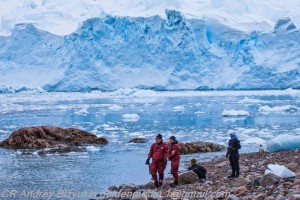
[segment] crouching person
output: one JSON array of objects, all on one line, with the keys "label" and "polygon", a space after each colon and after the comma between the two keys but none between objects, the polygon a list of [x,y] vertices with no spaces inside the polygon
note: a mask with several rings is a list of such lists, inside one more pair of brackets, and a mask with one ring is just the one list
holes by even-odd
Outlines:
[{"label": "crouching person", "polygon": [[207,172],[205,168],[199,164],[197,164],[197,160],[195,159],[191,159],[191,166],[187,169],[190,170],[191,170],[196,173],[200,181],[201,183],[202,181],[202,183],[206,181],[206,174]]},{"label": "crouching person", "polygon": [[[163,142],[161,133],[156,136],[156,142],[152,144],[146,162],[147,165],[150,165],[150,171],[152,178],[154,181],[155,187],[161,187],[163,183],[164,175],[164,171],[166,167],[167,163],[168,155],[169,157],[168,150],[168,145],[164,143]],[[151,164],[150,164],[150,160],[152,157],[152,160]],[[159,180],[158,181],[157,172],[159,176]]]},{"label": "crouching person", "polygon": [[175,136],[171,136],[169,139],[169,145],[170,143],[169,150],[169,159],[171,162],[171,174],[173,175],[174,181],[172,184],[169,185],[172,187],[176,187],[178,184],[178,173],[180,158],[180,148],[177,141]]}]

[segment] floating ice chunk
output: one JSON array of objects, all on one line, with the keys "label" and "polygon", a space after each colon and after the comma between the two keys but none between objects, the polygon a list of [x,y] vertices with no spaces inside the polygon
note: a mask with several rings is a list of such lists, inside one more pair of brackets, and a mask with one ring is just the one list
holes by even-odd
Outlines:
[{"label": "floating ice chunk", "polygon": [[265,103],[269,103],[269,101],[262,100],[258,99],[253,99],[246,97],[242,100],[238,101],[238,103],[245,104],[256,104]]},{"label": "floating ice chunk", "polygon": [[176,112],[184,112],[185,108],[184,106],[175,106],[174,108],[173,106],[173,111]]},{"label": "floating ice chunk", "polygon": [[299,108],[298,108],[295,106],[290,105],[287,105],[283,106],[277,106],[273,107],[265,106],[261,106],[259,109],[260,112],[268,113],[271,112],[288,112],[292,113],[297,112]]},{"label": "floating ice chunk", "polygon": [[84,108],[80,110],[74,113],[77,115],[87,115],[88,113],[87,108]]},{"label": "floating ice chunk", "polygon": [[108,124],[104,124],[100,126],[103,128],[107,128],[111,126]]},{"label": "floating ice chunk", "polygon": [[246,116],[250,115],[249,112],[248,112],[244,110],[224,110],[221,115],[224,117],[228,117],[237,116],[235,117],[242,116]]},{"label": "floating ice chunk", "polygon": [[117,111],[123,108],[122,106],[117,105],[113,105],[109,107],[110,110]]},{"label": "floating ice chunk", "polygon": [[265,174],[272,173],[282,178],[288,178],[295,177],[295,173],[291,171],[284,166],[276,164],[270,164],[269,163],[268,168],[265,172]]},{"label": "floating ice chunk", "polygon": [[198,115],[202,115],[206,113],[201,111],[200,111],[196,111],[195,114]]},{"label": "floating ice chunk", "polygon": [[242,143],[247,144],[256,144],[265,146],[266,145],[266,141],[260,138],[255,137],[257,138],[249,138],[242,142]]},{"label": "floating ice chunk", "polygon": [[122,117],[123,121],[128,122],[135,122],[139,120],[140,118],[141,117],[137,114],[133,114],[135,113],[131,114],[123,114]]},{"label": "floating ice chunk", "polygon": [[298,148],[300,148],[300,137],[298,134],[297,136],[286,134],[282,134],[284,135],[280,135],[268,141],[267,142],[267,150],[270,151],[281,151],[294,150]]},{"label": "floating ice chunk", "polygon": [[95,152],[99,151],[100,148],[99,147],[91,146],[86,146],[86,150],[90,152]]}]

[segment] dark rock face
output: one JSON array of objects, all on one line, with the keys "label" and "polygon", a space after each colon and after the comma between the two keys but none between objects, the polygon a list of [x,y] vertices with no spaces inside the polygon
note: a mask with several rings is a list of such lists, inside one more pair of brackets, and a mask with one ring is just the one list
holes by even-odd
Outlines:
[{"label": "dark rock face", "polygon": [[0,142],[0,146],[5,147],[16,149],[36,149],[52,147],[62,147],[64,148],[70,146],[74,146],[86,144],[106,144],[109,142],[104,138],[99,138],[95,135],[78,129],[72,128],[66,128],[66,129],[58,127],[46,126],[38,126],[36,127],[28,127],[22,128],[14,132],[4,141]]},{"label": "dark rock face", "polygon": [[204,142],[198,141],[200,142],[181,143],[179,143],[180,147],[180,150],[181,154],[190,154],[194,153],[209,152],[213,152],[222,151],[226,149],[226,147],[222,145],[212,143],[208,142]]},{"label": "dark rock face", "polygon": [[149,139],[143,138],[135,138],[131,139],[128,143],[146,143],[148,140]]}]

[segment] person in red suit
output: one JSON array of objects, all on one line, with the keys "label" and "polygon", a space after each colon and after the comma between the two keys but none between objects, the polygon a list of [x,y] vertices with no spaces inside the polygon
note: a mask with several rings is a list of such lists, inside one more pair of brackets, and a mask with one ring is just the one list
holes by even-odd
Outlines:
[{"label": "person in red suit", "polygon": [[180,158],[180,147],[177,140],[175,136],[171,136],[169,139],[169,145],[170,143],[169,152],[169,159],[171,162],[171,174],[173,175],[174,181],[170,186],[172,187],[176,187],[178,184],[178,173]]},{"label": "person in red suit", "polygon": [[[150,167],[150,172],[154,181],[155,187],[161,187],[163,183],[164,175],[164,171],[167,165],[168,155],[169,157],[168,149],[168,145],[163,142],[162,136],[163,135],[159,134],[156,136],[155,143],[152,144],[149,152],[148,157],[146,161],[146,164],[151,166]],[[157,177],[157,176],[157,172],[159,176],[159,181]],[[152,157],[152,161],[150,165],[150,161],[150,160]]]}]

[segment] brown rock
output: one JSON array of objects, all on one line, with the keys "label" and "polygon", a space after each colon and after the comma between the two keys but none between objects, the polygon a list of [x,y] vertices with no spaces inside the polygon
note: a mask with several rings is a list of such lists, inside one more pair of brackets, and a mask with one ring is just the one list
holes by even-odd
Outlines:
[{"label": "brown rock", "polygon": [[275,197],[273,196],[268,196],[268,197],[264,199],[266,200],[275,200]]},{"label": "brown rock", "polygon": [[128,143],[146,143],[148,140],[149,139],[143,138],[135,138],[131,139]]},{"label": "brown rock", "polygon": [[265,194],[259,194],[255,196],[254,195],[253,200],[264,200],[265,198]]},{"label": "brown rock", "polygon": [[190,184],[194,183],[198,181],[199,181],[199,179],[197,175],[197,174],[190,170],[191,171],[182,172],[184,173],[179,174],[179,185]]},{"label": "brown rock", "polygon": [[279,183],[280,179],[281,178],[276,175],[272,173],[267,173],[269,174],[265,174],[262,178],[261,183],[260,185],[264,187],[270,186],[275,184]]},{"label": "brown rock", "polygon": [[68,128],[66,129],[58,127],[44,126],[38,126],[36,127],[30,127],[22,128],[14,132],[4,141],[0,142],[0,146],[9,148],[18,149],[32,149],[52,147],[59,147],[62,145],[71,146],[75,145],[90,144],[106,144],[109,142],[104,138],[99,138],[95,135],[78,129],[72,128]]},{"label": "brown rock", "polygon": [[212,152],[225,150],[225,146],[217,144],[216,144],[209,142],[205,142],[199,141],[199,142],[181,143],[179,143],[180,147],[181,154],[190,154],[195,153],[208,152]]},{"label": "brown rock", "polygon": [[286,166],[288,169],[293,170],[297,168],[298,166],[298,164],[294,162],[292,162],[286,165]]},{"label": "brown rock", "polygon": [[235,189],[235,194],[239,196],[240,195],[241,195],[245,194],[248,190],[245,186],[241,186]]},{"label": "brown rock", "polygon": [[236,187],[245,186],[251,183],[251,181],[241,177],[235,179],[230,183],[231,187]]}]

